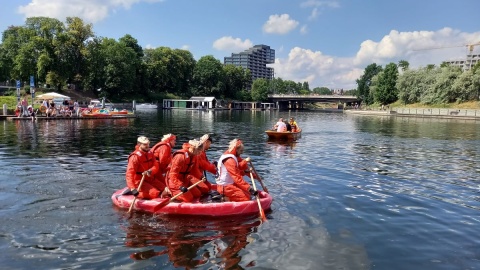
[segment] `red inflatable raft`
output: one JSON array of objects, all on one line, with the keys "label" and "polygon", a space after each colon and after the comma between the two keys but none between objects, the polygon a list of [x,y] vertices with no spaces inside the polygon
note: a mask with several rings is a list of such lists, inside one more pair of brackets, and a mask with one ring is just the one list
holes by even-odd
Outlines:
[{"label": "red inflatable raft", "polygon": [[[205,216],[225,216],[258,213],[259,209],[257,201],[253,200],[241,202],[207,202],[209,203],[195,202],[190,203],[182,202],[171,202],[156,210],[160,204],[164,203],[170,199],[166,199],[156,198],[157,199],[149,200],[137,199],[133,209],[158,214],[192,215]],[[129,209],[134,197],[133,195],[121,195],[126,189],[126,187],[115,192],[111,197],[114,204],[120,208]],[[269,194],[263,191],[259,191],[259,196],[261,205],[264,210],[270,209],[272,198]],[[215,188],[215,184],[211,186]]]}]

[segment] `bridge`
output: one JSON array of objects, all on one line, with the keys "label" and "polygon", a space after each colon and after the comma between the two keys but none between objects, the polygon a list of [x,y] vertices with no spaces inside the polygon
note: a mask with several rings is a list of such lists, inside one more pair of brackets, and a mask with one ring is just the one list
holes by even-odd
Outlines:
[{"label": "bridge", "polygon": [[350,106],[355,103],[359,103],[360,101],[356,96],[340,95],[305,95],[283,94],[274,94],[268,96],[270,102],[275,103],[277,108],[282,109],[303,109],[306,103],[331,103],[340,104],[344,107],[345,106]]}]

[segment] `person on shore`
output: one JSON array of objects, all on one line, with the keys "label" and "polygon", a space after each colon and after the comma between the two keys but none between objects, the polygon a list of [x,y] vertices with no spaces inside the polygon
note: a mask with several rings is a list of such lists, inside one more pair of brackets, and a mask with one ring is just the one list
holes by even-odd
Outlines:
[{"label": "person on shore", "polygon": [[21,102],[22,112],[22,117],[29,117],[28,108],[28,101],[27,96],[26,94]]},{"label": "person on shore", "polygon": [[77,116],[78,118],[79,114],[79,105],[78,100],[74,100],[76,101],[73,103],[73,109],[75,116]]},{"label": "person on shore", "polygon": [[47,100],[45,98],[42,102],[42,105],[40,107],[40,111],[41,113],[46,115],[47,113],[48,107],[49,109],[49,104]]},{"label": "person on shore", "polygon": [[176,142],[176,136],[173,134],[167,134],[162,137],[161,141],[156,144],[151,148],[151,152],[153,153],[155,158],[159,163],[159,171],[156,177],[158,181],[160,181],[166,185],[166,181],[165,177],[169,169],[169,166],[172,160],[172,150],[174,146],[175,148]]},{"label": "person on shore", "polygon": [[[144,136],[139,136],[137,142],[136,149],[129,155],[126,173],[126,181],[129,192],[123,194],[126,195],[131,194],[139,198],[148,199],[153,199],[159,197],[165,188],[165,185],[155,179],[155,174],[158,173],[159,168],[158,163],[155,159],[149,148],[150,140]],[[144,179],[142,186],[138,188],[142,178]]]},{"label": "person on shore", "polygon": [[217,191],[227,197],[229,201],[246,201],[250,200],[250,196],[259,194],[242,178],[248,168],[249,157],[243,160],[240,156],[244,150],[243,142],[239,139],[234,139],[229,144],[229,149],[218,159],[218,166],[219,176],[216,180],[217,184]]},{"label": "person on shore", "polygon": [[55,104],[53,100],[54,99],[52,99],[49,105],[49,108],[47,110],[47,118],[48,116],[52,117],[56,116],[57,111],[56,110]]},{"label": "person on shore", "polygon": [[285,132],[286,130],[286,126],[283,120],[283,118],[280,118],[276,124],[274,125],[272,129],[277,131],[278,132]]},{"label": "person on shore", "polygon": [[203,147],[198,140],[193,139],[188,142],[183,144],[182,148],[174,153],[172,159],[169,170],[166,177],[167,185],[173,196],[181,194],[177,199],[184,202],[192,202],[195,198],[199,198],[201,195],[201,191],[195,186],[188,189],[191,185],[199,181],[203,181],[203,179],[198,179],[191,174],[192,167],[194,166],[195,159],[194,157],[200,153]]}]

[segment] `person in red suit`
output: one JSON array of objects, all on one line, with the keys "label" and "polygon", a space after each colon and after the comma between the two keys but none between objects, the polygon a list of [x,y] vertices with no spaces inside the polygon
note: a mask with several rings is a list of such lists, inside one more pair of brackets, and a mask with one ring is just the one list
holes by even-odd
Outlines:
[{"label": "person in red suit", "polygon": [[[153,155],[149,150],[149,146],[150,142],[148,138],[144,136],[140,136],[137,140],[137,144],[134,151],[129,155],[126,173],[126,182],[129,189],[128,193],[138,197],[138,198],[149,199],[157,198],[165,188],[165,185],[155,179],[155,174],[157,174],[159,170],[159,166]],[[139,189],[138,187],[143,177],[144,177],[144,181]]]},{"label": "person in red suit", "polygon": [[218,159],[218,166],[219,176],[216,180],[217,184],[217,191],[227,197],[229,201],[245,201],[250,200],[250,196],[259,194],[242,178],[246,174],[245,172],[248,168],[249,157],[243,160],[240,156],[244,150],[243,142],[239,139],[234,139],[229,144],[229,149]]},{"label": "person in red suit", "polygon": [[[159,163],[159,172],[155,175],[156,179],[162,183],[166,186],[166,180],[165,178],[172,160],[172,150],[174,146],[175,148],[176,142],[176,136],[173,134],[167,134],[163,136],[160,142],[159,142],[151,148],[151,151],[154,155],[156,159]],[[171,193],[167,187],[165,191],[161,196],[165,196]]]},{"label": "person in red suit", "polygon": [[[201,137],[199,141],[203,146],[202,150],[199,154],[195,156],[195,160],[194,165],[190,173],[196,178],[201,179],[205,176],[205,171],[207,171],[215,175],[216,175],[217,171],[216,167],[217,163],[216,160],[214,163],[210,163],[205,152],[209,149],[212,142],[212,138],[207,134],[206,134]],[[211,185],[208,181],[204,181],[206,182],[201,183],[197,186],[203,194],[207,194],[211,189]]]},{"label": "person in red suit", "polygon": [[191,185],[199,181],[203,181],[203,179],[195,177],[191,173],[192,168],[194,167],[195,157],[197,155],[202,151],[203,145],[199,141],[194,139],[183,145],[181,150],[176,151],[173,155],[172,161],[166,178],[168,187],[172,194],[172,197],[182,193],[177,199],[184,202],[192,202],[195,198],[199,198],[202,194],[200,190],[197,186],[193,187],[189,190],[188,189]]}]

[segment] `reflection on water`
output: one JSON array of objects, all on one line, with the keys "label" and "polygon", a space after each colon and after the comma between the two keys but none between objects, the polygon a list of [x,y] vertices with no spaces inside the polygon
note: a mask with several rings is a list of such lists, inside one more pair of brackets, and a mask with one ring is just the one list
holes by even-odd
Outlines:
[{"label": "reflection on water", "polygon": [[[261,224],[260,220],[256,217],[211,218],[203,219],[187,217],[164,217],[136,214],[133,218],[128,220],[126,228],[125,246],[135,249],[130,256],[133,260],[145,260],[157,256],[168,256],[168,260],[175,266],[188,269],[197,267],[208,268],[215,267],[219,269],[243,269],[240,265],[241,257],[238,252],[255,240],[251,234],[256,232],[256,228]],[[247,262],[246,267],[255,265],[255,261]]]},{"label": "reflection on water", "polygon": [[[7,269],[26,269],[33,265],[41,269],[75,268],[84,269],[246,269],[475,269],[478,265],[480,190],[479,180],[480,126],[476,121],[377,117],[285,111],[225,111],[168,110],[140,113],[137,119],[107,119],[47,121],[3,121],[0,126],[0,165],[3,169],[0,177],[0,264]],[[113,192],[125,186],[126,158],[134,148],[137,135],[147,135],[153,143],[168,132],[178,136],[177,150],[186,141],[210,133],[214,141],[207,154],[210,160],[218,159],[233,138],[241,138],[245,145],[244,157],[249,156],[274,199],[268,221],[260,225],[256,216],[231,218],[191,218],[156,216],[136,212],[131,220],[112,205],[110,197]],[[294,117],[302,128],[302,139],[289,143],[268,141],[265,131],[280,118]]]}]

